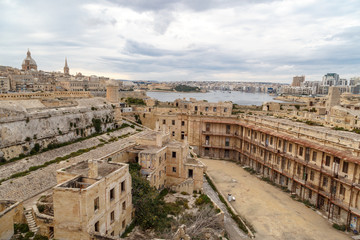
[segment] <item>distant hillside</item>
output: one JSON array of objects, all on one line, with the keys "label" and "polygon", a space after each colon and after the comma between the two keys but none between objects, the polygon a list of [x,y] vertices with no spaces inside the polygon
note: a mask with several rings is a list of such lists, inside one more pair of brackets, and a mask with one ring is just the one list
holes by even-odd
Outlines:
[{"label": "distant hillside", "polygon": [[175,88],[176,91],[181,92],[200,92],[200,88],[198,87],[194,87],[186,85],[177,85]]}]

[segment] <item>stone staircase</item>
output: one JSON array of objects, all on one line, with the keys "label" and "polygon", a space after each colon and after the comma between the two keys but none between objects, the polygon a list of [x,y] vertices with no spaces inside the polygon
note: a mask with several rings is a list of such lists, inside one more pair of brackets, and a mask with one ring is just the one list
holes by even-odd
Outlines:
[{"label": "stone staircase", "polygon": [[36,223],[33,217],[32,210],[31,208],[26,208],[24,212],[29,228],[30,231],[36,234],[39,228],[36,224]]},{"label": "stone staircase", "polygon": [[189,178],[176,185],[174,185],[170,188],[174,191],[179,192],[188,192],[186,193],[191,194],[193,193],[194,181],[192,178]]}]

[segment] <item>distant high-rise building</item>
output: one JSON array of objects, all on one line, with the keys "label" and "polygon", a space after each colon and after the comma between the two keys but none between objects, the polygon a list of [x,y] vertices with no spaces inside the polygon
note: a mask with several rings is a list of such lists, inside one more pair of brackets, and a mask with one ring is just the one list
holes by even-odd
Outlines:
[{"label": "distant high-rise building", "polygon": [[22,65],[22,70],[37,70],[37,65],[35,61],[31,56],[31,54],[29,50],[29,48],[27,52],[27,57],[23,60]]},{"label": "distant high-rise building", "polygon": [[64,74],[67,75],[69,75],[69,68],[67,62],[67,58],[65,58]]},{"label": "distant high-rise building", "polygon": [[352,77],[354,78],[350,78],[349,86],[350,84],[351,86],[360,84],[360,77]]},{"label": "distant high-rise building", "polygon": [[339,85],[339,74],[335,73],[327,73],[327,74],[323,76],[322,83],[322,85],[327,86],[334,86]]},{"label": "distant high-rise building", "polygon": [[305,76],[303,75],[301,76],[297,76],[293,77],[293,81],[291,85],[292,86],[296,86],[300,87],[301,86],[301,82],[302,84],[305,80]]}]

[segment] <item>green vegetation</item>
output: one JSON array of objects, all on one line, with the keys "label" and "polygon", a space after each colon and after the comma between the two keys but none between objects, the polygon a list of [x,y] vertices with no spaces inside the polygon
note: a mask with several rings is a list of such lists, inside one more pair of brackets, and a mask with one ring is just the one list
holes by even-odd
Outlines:
[{"label": "green vegetation", "polygon": [[36,143],[34,146],[34,147],[30,152],[30,154],[34,154],[39,152],[41,148],[39,144],[40,143]]},{"label": "green vegetation", "polygon": [[[43,164],[34,166],[32,166],[27,170],[20,172],[18,172],[14,174],[7,178],[0,179],[0,184],[5,181],[7,180],[16,178],[28,175],[30,173],[37,170],[48,166],[55,163],[59,163],[66,160],[79,156],[85,153],[95,149],[99,147],[101,147],[105,145],[105,143],[101,143],[97,145],[89,148],[84,149],[80,149],[76,151],[62,157],[58,157],[52,160],[48,161]],[[106,142],[109,143],[113,141],[127,137],[131,134],[127,133],[111,141]]]},{"label": "green vegetation", "polygon": [[34,236],[33,240],[48,240],[48,237],[37,234],[36,236],[35,234],[35,238]]},{"label": "green vegetation", "polygon": [[141,230],[150,229],[150,228],[160,232],[170,227],[170,222],[171,220],[167,217],[168,209],[165,209],[165,203],[163,200],[164,195],[158,193],[155,188],[151,187],[148,181],[140,175],[141,166],[135,163],[130,163],[129,169],[132,177],[132,186],[133,206],[135,209],[135,224],[140,226]]},{"label": "green vegetation", "polygon": [[121,238],[126,238],[131,231],[132,233],[132,231],[136,225],[134,220],[130,225],[127,226],[124,232],[121,236]]},{"label": "green vegetation", "polygon": [[129,105],[146,105],[146,104],[143,99],[129,97],[124,101]]},{"label": "green vegetation", "polygon": [[[103,133],[95,133],[84,137],[78,138],[74,140],[68,142],[58,143],[53,143],[49,144],[46,148],[41,149],[41,152],[45,152],[50,150],[65,146],[75,143],[83,141],[91,138],[96,137],[102,134]],[[37,152],[33,151],[32,153],[26,155],[24,154],[20,154],[19,156],[6,161],[6,159],[2,158],[0,160],[0,166],[11,162],[17,161],[29,156],[35,155],[40,152]],[[112,129],[107,131],[108,133],[116,131],[130,126],[129,124],[125,123],[123,123],[120,127]],[[81,135],[83,135],[83,131],[85,130],[81,129]],[[78,129],[76,129],[77,135],[78,133]],[[136,129],[140,131],[142,130],[140,129]]]},{"label": "green vegetation", "polygon": [[201,194],[195,201],[196,206],[197,205],[210,204],[212,205],[212,202],[210,198],[205,194]]},{"label": "green vegetation", "polygon": [[34,236],[35,234],[32,232],[30,231],[25,234],[25,239],[28,239]]},{"label": "green vegetation", "polygon": [[18,223],[20,224],[14,224],[14,233],[25,233],[29,231],[29,229],[28,225],[23,223]]},{"label": "green vegetation", "polygon": [[349,131],[348,130],[342,127],[338,127],[337,126],[333,127],[333,130],[345,131]]},{"label": "green vegetation", "polygon": [[134,114],[136,115],[134,116],[136,121],[136,123],[141,124],[142,124],[142,122],[139,115],[138,114]]},{"label": "green vegetation", "polygon": [[44,236],[37,234],[35,235],[34,233],[30,231],[28,225],[26,224],[20,223],[22,224],[14,224],[14,233],[15,235],[10,239],[19,240],[31,240],[29,239],[38,240],[47,240],[49,239],[45,236]]},{"label": "green vegetation", "polygon": [[345,231],[346,229],[346,225],[339,225],[335,223],[332,225],[333,227],[334,228],[341,231]]},{"label": "green vegetation", "polygon": [[181,85],[177,85],[175,88],[176,91],[181,92],[200,92],[200,88],[198,87],[193,87],[186,85],[179,84]]},{"label": "green vegetation", "polygon": [[359,128],[355,128],[351,131],[358,134],[360,134],[360,129]]},{"label": "green vegetation", "polygon": [[93,124],[96,132],[99,133],[100,133],[102,129],[101,128],[101,119],[95,118],[93,118],[92,121]]},{"label": "green vegetation", "polygon": [[187,200],[182,198],[178,198],[175,203],[166,203],[163,198],[169,193],[169,189],[164,189],[159,193],[155,188],[150,186],[150,183],[146,179],[141,176],[140,172],[141,166],[136,163],[129,163],[129,170],[131,174],[132,178],[132,196],[133,206],[135,209],[135,214],[134,225],[138,225],[142,230],[151,229],[155,230],[157,232],[163,232],[170,229],[174,219],[167,215],[178,215],[184,211],[185,209],[189,208]]},{"label": "green vegetation", "polygon": [[322,126],[324,125],[313,121],[308,120],[304,121],[305,120],[296,119],[296,122],[301,122],[311,126]]},{"label": "green vegetation", "polygon": [[45,210],[45,205],[39,205],[38,203],[37,207],[40,213],[43,213]]}]

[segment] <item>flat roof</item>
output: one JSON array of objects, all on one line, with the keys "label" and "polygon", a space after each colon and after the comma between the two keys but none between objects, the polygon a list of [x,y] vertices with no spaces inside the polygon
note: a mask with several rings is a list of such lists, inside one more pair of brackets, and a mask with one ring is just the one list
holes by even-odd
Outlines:
[{"label": "flat roof", "polygon": [[[119,169],[123,168],[126,164],[118,163],[93,160],[97,162],[98,168],[98,178],[102,178]],[[66,168],[61,169],[60,171],[62,171],[76,175],[81,175],[84,177],[88,177],[89,175],[89,162],[87,161],[84,161],[77,163],[70,166]]]}]

